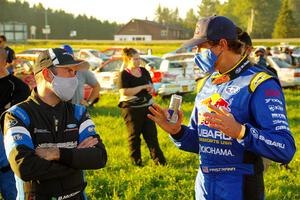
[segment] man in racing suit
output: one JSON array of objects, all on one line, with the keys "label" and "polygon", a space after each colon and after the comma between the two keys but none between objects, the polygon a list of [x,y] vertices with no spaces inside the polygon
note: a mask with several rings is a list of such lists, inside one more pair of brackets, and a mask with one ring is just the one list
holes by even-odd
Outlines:
[{"label": "man in racing suit", "polygon": [[148,116],[170,134],[173,141],[177,147],[183,150],[200,154],[200,166],[195,185],[196,199],[205,199],[212,200],[216,199],[237,200],[247,199],[252,200],[264,200],[263,166],[261,156],[277,162],[286,163],[290,162],[295,152],[295,143],[290,131],[287,119],[284,96],[278,80],[267,73],[262,68],[251,65],[246,56],[241,55],[241,46],[236,39],[235,25],[227,18],[220,16],[214,16],[198,20],[194,38],[186,43],[186,47],[198,45],[198,49],[206,48],[205,52],[199,50],[195,57],[195,62],[202,70],[212,74],[203,80],[202,88],[196,97],[195,104],[191,117],[189,126],[181,125],[182,119],[182,113],[180,113],[177,123],[173,124],[167,121],[167,113],[158,105],[149,108],[153,115]]},{"label": "man in racing suit", "polygon": [[107,155],[105,147],[95,129],[95,125],[84,107],[79,105],[74,105],[68,102],[72,97],[77,86],[77,79],[75,75],[75,71],[86,67],[86,63],[79,63],[62,49],[49,49],[39,55],[34,71],[36,80],[38,86],[27,100],[10,108],[6,113],[2,125],[6,153],[10,164],[16,176],[16,185],[18,193],[17,199],[34,199],[38,200],[59,199],[86,199],[84,191],[86,185],[83,170],[88,169],[97,169],[105,166],[107,159]]}]

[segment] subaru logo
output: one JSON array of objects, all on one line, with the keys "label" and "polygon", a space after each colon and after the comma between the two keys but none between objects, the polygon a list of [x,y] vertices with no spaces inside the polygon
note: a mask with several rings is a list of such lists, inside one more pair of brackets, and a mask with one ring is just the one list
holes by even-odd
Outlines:
[{"label": "subaru logo", "polygon": [[226,91],[227,94],[232,95],[236,94],[240,91],[240,87],[233,85],[231,86],[226,87],[225,91]]}]

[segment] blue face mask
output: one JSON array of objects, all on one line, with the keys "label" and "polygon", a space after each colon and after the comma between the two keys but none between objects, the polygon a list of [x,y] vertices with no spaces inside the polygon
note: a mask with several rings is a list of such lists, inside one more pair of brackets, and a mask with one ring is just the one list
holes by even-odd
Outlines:
[{"label": "blue face mask", "polygon": [[200,53],[197,53],[194,58],[194,61],[199,68],[205,73],[209,73],[212,74],[215,70],[215,64],[218,58],[210,49],[208,49]]}]

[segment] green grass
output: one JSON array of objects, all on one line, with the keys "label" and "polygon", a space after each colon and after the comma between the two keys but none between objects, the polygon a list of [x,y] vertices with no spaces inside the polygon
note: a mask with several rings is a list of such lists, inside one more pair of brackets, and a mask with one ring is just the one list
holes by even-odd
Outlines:
[{"label": "green grass", "polygon": [[[147,52],[147,49],[151,48],[154,55],[161,56],[166,53],[173,51],[180,47],[185,40],[174,40],[176,41],[168,40],[145,42],[117,42],[110,40],[103,40],[105,41],[99,40],[28,40],[27,44],[11,44],[10,46],[18,53],[27,49],[34,48],[48,48],[59,47],[65,44],[70,44],[74,49],[85,48],[101,50],[114,46],[123,47],[133,47]],[[296,45],[300,46],[300,39],[261,39],[259,40],[254,40],[253,45],[273,46],[278,45],[282,42],[285,42],[291,45]]]},{"label": "green grass", "polygon": [[[100,134],[106,146],[108,153],[108,161],[107,165],[104,169],[93,171],[87,171],[87,177],[88,185],[86,189],[89,199],[161,199],[194,199],[194,180],[199,166],[198,155],[178,150],[169,139],[167,134],[158,128],[158,136],[161,147],[166,157],[168,164],[167,166],[155,166],[150,157],[149,152],[143,140],[142,143],[142,157],[145,167],[137,167],[130,164],[128,154],[127,131],[119,110],[117,106],[119,96],[110,94],[105,94],[101,96],[101,100],[91,112],[92,117],[96,124],[97,130]],[[292,200],[296,200],[300,199],[300,175],[299,170],[300,166],[299,153],[298,151],[290,164],[291,170],[281,169],[279,165],[273,162],[265,175],[265,184],[267,200],[281,200],[285,199]],[[299,135],[300,125],[299,102],[300,94],[299,90],[294,90],[288,89],[284,91],[286,96],[289,121],[291,128],[298,146],[300,141]],[[185,114],[184,123],[187,124],[193,107],[195,94],[189,94],[184,96],[182,108]],[[162,99],[158,97],[155,101],[165,107],[169,105],[169,99]]]}]

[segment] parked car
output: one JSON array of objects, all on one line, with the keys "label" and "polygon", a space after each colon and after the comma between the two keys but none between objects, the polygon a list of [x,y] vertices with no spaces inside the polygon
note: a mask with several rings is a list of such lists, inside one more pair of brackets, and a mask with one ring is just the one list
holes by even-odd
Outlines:
[{"label": "parked car", "polygon": [[200,79],[201,79],[207,75],[207,74],[200,70],[200,69],[194,62],[195,53],[179,53],[175,54],[172,54],[165,56],[165,59],[171,61],[177,60],[184,61],[193,62],[194,64],[194,68],[193,66],[194,72],[194,80],[197,81]]},{"label": "parked car", "polygon": [[147,64],[148,65],[154,69],[154,70],[158,70],[160,67],[161,63],[163,60],[162,58],[158,56],[148,55],[140,55],[141,60],[141,64],[144,68]]},{"label": "parked car", "polygon": [[282,86],[282,87],[295,86],[300,85],[300,68],[298,67],[293,66],[286,62],[275,56],[268,56],[267,59],[267,63],[275,70],[276,70],[278,77]]},{"label": "parked car", "polygon": [[292,59],[293,65],[297,66],[295,67],[300,67],[300,47],[294,46],[292,48],[291,46],[292,52]]},{"label": "parked car", "polygon": [[105,49],[102,51],[101,52],[108,56],[112,57],[113,56],[122,56],[122,53],[123,47],[113,47]]},{"label": "parked car", "polygon": [[22,54],[26,55],[31,54],[38,54],[43,51],[46,51],[48,49],[44,48],[34,48],[32,49],[28,49],[23,51],[19,53],[19,55]]},{"label": "parked car", "polygon": [[33,70],[33,66],[35,63],[38,56],[38,54],[16,54],[16,57],[14,71],[14,75],[22,80],[28,85],[31,90],[36,87],[36,83],[34,77]]},{"label": "parked car", "polygon": [[97,50],[91,49],[80,49],[79,51],[75,53],[75,57],[79,59],[87,61],[90,65],[92,69],[96,69],[97,68],[105,61],[110,59],[110,57],[105,54],[104,54]]},{"label": "parked car", "polygon": [[153,83],[156,83],[161,81],[161,77],[160,66],[163,60],[161,57],[149,55],[141,55],[141,66],[145,67],[149,72]]},{"label": "parked car", "polygon": [[197,46],[193,46],[195,47],[185,48],[179,48],[171,52],[169,52],[163,55],[163,56],[161,57],[165,59],[174,55],[180,54],[191,53],[194,55],[197,51]]},{"label": "parked car", "polygon": [[[108,56],[112,57],[113,56],[122,56],[123,52],[123,48],[125,47],[109,47],[111,48],[107,48],[102,51],[100,51]],[[138,49],[136,50],[138,51],[140,55],[144,55],[146,54],[145,52]]]},{"label": "parked car", "polygon": [[118,80],[120,72],[120,71],[123,61],[121,57],[112,57],[112,58],[102,63],[99,68],[98,68],[93,71],[101,87],[101,90],[111,90],[116,91],[118,88]]},{"label": "parked car", "polygon": [[[122,57],[118,56],[119,57],[113,57],[105,62],[101,64],[101,65],[98,69],[94,70],[95,75],[97,79],[101,86],[102,91],[103,90],[117,90],[118,88],[118,80],[120,71],[122,71],[122,67],[123,62]],[[156,82],[160,81],[161,75],[161,73],[157,71],[159,68],[160,64],[162,61],[161,57],[153,56],[141,55],[141,66],[146,68],[149,72],[153,82]]]},{"label": "parked car", "polygon": [[194,80],[194,64],[193,60],[181,61],[175,61],[163,60],[160,66],[161,77],[161,82],[154,85],[154,86],[157,91],[158,95],[164,96],[169,95],[176,93],[184,93],[191,92],[195,90],[196,84]]}]

